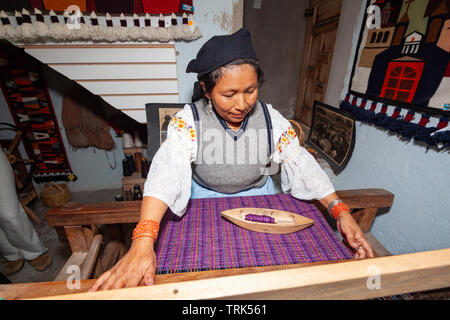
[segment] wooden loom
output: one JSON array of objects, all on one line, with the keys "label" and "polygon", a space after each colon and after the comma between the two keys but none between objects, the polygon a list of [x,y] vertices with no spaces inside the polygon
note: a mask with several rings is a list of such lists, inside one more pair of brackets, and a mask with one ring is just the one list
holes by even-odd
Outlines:
[{"label": "wooden loom", "polygon": [[[50,209],[46,217],[50,226],[64,228],[73,253],[67,264],[78,264],[81,268],[82,277],[80,289],[68,289],[65,281],[4,285],[0,286],[0,297],[8,299],[123,299],[310,299],[363,299],[442,288],[450,286],[450,249],[432,251],[395,256],[339,262],[331,261],[303,264],[245,268],[156,275],[154,286],[86,293],[95,280],[88,279],[94,267],[102,238],[101,234],[93,235],[92,230],[86,227],[93,224],[113,224],[137,222],[140,214],[140,202],[115,202],[85,205],[71,204],[64,207]],[[394,195],[382,189],[341,190],[336,193],[355,211],[354,216],[368,239],[370,227],[379,208],[391,207]],[[380,272],[381,289],[369,289],[367,284],[374,270]]]}]

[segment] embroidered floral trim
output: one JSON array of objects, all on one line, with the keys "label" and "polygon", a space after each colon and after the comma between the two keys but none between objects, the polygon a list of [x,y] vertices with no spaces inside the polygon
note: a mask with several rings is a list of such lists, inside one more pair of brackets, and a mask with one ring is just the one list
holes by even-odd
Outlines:
[{"label": "embroidered floral trim", "polygon": [[173,127],[175,129],[180,132],[185,132],[185,133],[192,142],[194,142],[196,138],[196,132],[194,128],[190,125],[187,124],[181,117],[173,116],[171,120],[169,125]]},{"label": "embroidered floral trim", "polygon": [[277,145],[277,150],[278,148],[279,153],[281,153],[286,149],[289,144],[290,146],[291,141],[297,137],[297,136],[294,130],[290,125],[287,130],[282,134]]}]

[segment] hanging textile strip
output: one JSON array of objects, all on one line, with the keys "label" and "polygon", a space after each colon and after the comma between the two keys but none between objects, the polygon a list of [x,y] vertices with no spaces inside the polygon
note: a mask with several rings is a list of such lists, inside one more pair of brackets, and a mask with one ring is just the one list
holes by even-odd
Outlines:
[{"label": "hanging textile strip", "polygon": [[[433,146],[441,148],[450,146],[450,130],[447,117],[436,117],[426,113],[422,114],[411,110],[401,108],[396,106],[392,106],[361,98],[348,93],[340,105],[341,109],[352,112],[355,116],[355,119],[364,123],[370,123],[388,130],[405,138],[425,142],[427,149]],[[381,108],[377,106],[381,104]]]},{"label": "hanging textile strip", "polygon": [[134,5],[133,8],[133,12],[136,14],[141,14],[145,13],[143,7],[142,0],[135,0],[133,1]]},{"label": "hanging textile strip", "polygon": [[156,14],[168,14],[175,13],[179,11],[180,4],[180,0],[142,0],[143,8],[145,13]]},{"label": "hanging textile strip", "polygon": [[8,11],[11,12],[18,11],[22,11],[23,8],[30,9],[31,9],[31,2],[33,1],[27,0],[12,0],[14,1],[8,0],[4,0],[6,1],[1,1],[1,5],[0,10]]},{"label": "hanging textile strip", "polygon": [[[203,199],[194,199],[190,201],[185,215],[181,219],[170,213],[166,214],[160,224],[159,236],[155,245],[155,250],[157,257],[157,273],[169,273],[245,267],[293,264],[321,261],[344,260],[352,258],[352,253],[342,242],[328,224],[323,215],[314,205],[300,201],[287,194],[276,194],[278,195]],[[221,211],[240,207],[251,207],[268,208],[287,211],[298,214],[314,220],[314,225],[301,231],[289,234],[272,234],[250,231],[237,226],[221,217]]]},{"label": "hanging textile strip", "polygon": [[80,9],[80,11],[85,12],[86,10],[86,0],[43,0],[44,6],[46,10],[51,11],[49,10],[58,11],[63,11],[70,7],[71,6],[78,6]]},{"label": "hanging textile strip", "polygon": [[179,12],[186,13],[190,14],[194,12],[193,0],[180,0]]},{"label": "hanging textile strip", "polygon": [[133,14],[134,8],[134,1],[132,0],[95,0],[95,5],[98,13],[102,13],[104,14],[108,13],[113,14],[122,14],[120,13],[129,14]]},{"label": "hanging textile strip", "polygon": [[[105,19],[99,20],[96,13],[92,11],[89,19],[80,12],[74,13],[65,12],[63,16],[58,16],[53,10],[48,13],[49,19],[45,19],[44,15],[36,9],[33,14],[27,11],[17,12],[10,18],[6,12],[0,10],[0,38],[13,43],[31,43],[88,41],[113,42],[126,42],[130,41],[145,42],[194,41],[203,35],[193,21],[193,15],[184,13],[180,18],[173,13],[170,17],[161,15],[153,23],[149,14],[145,14],[144,23],[141,24],[138,14],[133,14],[133,23],[128,23],[125,14],[120,13],[120,22],[113,22],[112,14],[106,13]],[[134,1],[129,1],[129,11],[122,7],[124,13],[133,11]],[[102,7],[99,1],[96,6],[102,10],[113,4],[109,2]],[[117,8],[111,12],[120,12]],[[89,2],[87,4],[91,6],[95,3]],[[15,26],[11,21],[16,21]]]},{"label": "hanging textile strip", "polygon": [[87,12],[92,12],[92,11],[96,12],[97,11],[95,3],[95,0],[87,0],[86,3],[86,8]]},{"label": "hanging textile strip", "polygon": [[43,2],[43,0],[31,0],[30,3],[31,8],[36,8],[42,10],[46,9],[45,8]]},{"label": "hanging textile strip", "polygon": [[36,161],[33,179],[36,183],[54,181],[74,181],[76,177],[71,170],[48,90],[38,64],[16,49],[8,48],[1,46],[1,55],[7,59],[8,64],[0,67],[1,86],[4,96],[17,127],[22,131],[32,147],[32,150],[27,149],[28,157]]}]

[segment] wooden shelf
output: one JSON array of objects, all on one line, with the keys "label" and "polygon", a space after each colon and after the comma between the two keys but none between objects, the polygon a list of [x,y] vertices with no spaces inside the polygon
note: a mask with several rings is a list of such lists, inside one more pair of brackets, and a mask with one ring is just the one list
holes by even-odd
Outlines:
[{"label": "wooden shelf", "polygon": [[138,152],[140,152],[142,155],[143,149],[142,147],[133,147],[131,148],[123,148],[124,154],[126,155],[130,154],[133,155]]},{"label": "wooden shelf", "polygon": [[125,197],[125,190],[129,187],[133,193],[134,190],[134,186],[138,184],[140,186],[142,193],[144,190],[144,186],[146,179],[141,177],[141,173],[135,172],[130,176],[122,178],[122,190]]}]

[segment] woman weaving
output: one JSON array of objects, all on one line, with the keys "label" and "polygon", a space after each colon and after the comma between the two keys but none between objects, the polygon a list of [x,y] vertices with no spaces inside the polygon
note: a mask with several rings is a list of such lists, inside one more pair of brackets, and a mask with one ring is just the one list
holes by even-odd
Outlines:
[{"label": "woman weaving", "polygon": [[[262,74],[253,49],[249,32],[243,28],[234,34],[225,36],[216,36],[207,41],[199,51],[196,58],[189,63],[187,72],[196,72],[205,97],[186,107],[172,118],[168,131],[168,137],[154,156],[144,190],[140,220],[133,233],[133,241],[129,251],[114,267],[100,276],[92,287],[91,291],[153,284],[156,267],[156,258],[154,246],[158,233],[159,224],[168,208],[179,217],[184,215],[189,199],[234,196],[268,195],[276,193],[270,174],[275,174],[269,168],[275,164],[281,164],[281,180],[283,192],[290,192],[293,197],[303,200],[317,199],[326,207],[336,220],[340,232],[355,250],[355,258],[373,257],[373,252],[346,206],[338,197],[326,174],[312,156],[301,146],[288,120],[271,106],[257,100],[259,88],[262,82]],[[250,140],[257,143],[245,143]]]}]

